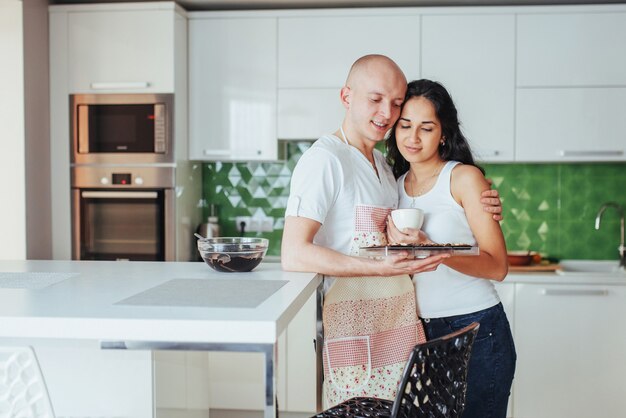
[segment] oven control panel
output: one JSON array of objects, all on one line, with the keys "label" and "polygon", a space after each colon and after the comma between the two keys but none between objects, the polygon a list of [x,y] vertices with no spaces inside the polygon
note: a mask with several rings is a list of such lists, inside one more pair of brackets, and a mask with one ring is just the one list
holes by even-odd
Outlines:
[{"label": "oven control panel", "polygon": [[112,173],[112,184],[115,185],[128,185],[132,184],[131,179],[131,174],[129,173]]},{"label": "oven control panel", "polygon": [[92,188],[96,187],[119,188],[174,188],[175,184],[174,167],[130,167],[121,169],[117,168],[103,166],[99,167],[95,166],[73,166],[71,172],[71,182],[72,188]]}]

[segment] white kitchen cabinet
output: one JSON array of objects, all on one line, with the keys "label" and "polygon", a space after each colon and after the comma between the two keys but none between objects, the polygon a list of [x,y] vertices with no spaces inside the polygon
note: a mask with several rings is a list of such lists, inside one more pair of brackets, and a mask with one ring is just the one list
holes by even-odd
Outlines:
[{"label": "white kitchen cabinet", "polygon": [[517,283],[515,309],[515,338],[518,354],[515,381],[514,417],[519,418],[604,418],[612,418],[624,415],[623,400],[626,396],[626,387],[623,383],[626,340],[621,324],[622,318],[626,317],[626,286],[547,284],[531,284]]},{"label": "white kitchen cabinet", "polygon": [[351,14],[346,11],[332,15],[312,16],[288,16],[278,18],[278,135],[279,139],[316,139],[322,135],[335,131],[340,126],[345,110],[341,104],[339,94],[353,62],[361,56],[374,53],[387,55],[396,61],[409,79],[419,78],[420,26],[418,12],[400,15]]},{"label": "white kitchen cabinet", "polygon": [[626,86],[622,87],[590,88],[552,88],[518,89],[516,109],[516,161],[556,162],[579,161],[626,161],[626,120],[624,116],[624,107],[626,103]]},{"label": "white kitchen cabinet", "polygon": [[68,12],[68,34],[67,41],[68,53],[69,93],[146,92],[173,93],[175,89],[174,73],[175,15],[174,3],[169,3],[168,10],[125,8],[119,11],[109,5],[109,9],[77,10]]},{"label": "white kitchen cabinet", "polygon": [[299,140],[304,139],[316,139],[326,134],[336,131],[341,125],[346,110],[340,102],[340,88],[318,89],[278,89],[278,138]]},{"label": "white kitchen cabinet", "polygon": [[341,14],[322,16],[306,16],[280,17],[278,23],[278,88],[341,88],[345,82],[348,71],[355,60],[363,55],[376,53],[389,56],[402,68],[408,79],[417,78],[419,74],[420,25],[418,12],[393,15],[384,15],[372,13],[368,15],[357,15],[346,10],[345,15]]},{"label": "white kitchen cabinet", "polygon": [[623,48],[626,43],[626,13],[608,9],[596,8],[590,11],[570,13],[562,12],[526,14],[520,10],[517,20],[517,87],[556,86],[577,86],[581,87],[626,85],[626,55]]},{"label": "white kitchen cabinet", "polygon": [[276,18],[219,18],[200,13],[191,17],[189,24],[189,133],[190,137],[189,158],[196,160],[275,160],[277,156],[276,109],[276,58],[277,54],[276,39]]},{"label": "white kitchen cabinet", "polygon": [[516,160],[534,162],[626,161],[626,141],[623,111],[626,100],[626,56],[623,52],[626,39],[626,12],[622,9],[595,7],[589,10],[568,12],[555,9],[547,13],[526,13],[522,9],[517,16],[517,53]]},{"label": "white kitchen cabinet", "polygon": [[514,161],[515,45],[515,16],[511,14],[454,14],[452,15],[424,15],[422,21],[422,77],[441,82],[450,93],[457,107],[463,131],[469,141],[474,153],[480,161],[497,162]]}]

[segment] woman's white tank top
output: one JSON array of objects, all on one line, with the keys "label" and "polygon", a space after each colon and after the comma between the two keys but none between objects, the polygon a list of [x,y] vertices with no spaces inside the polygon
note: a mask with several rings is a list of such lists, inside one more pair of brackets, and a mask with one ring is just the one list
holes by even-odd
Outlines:
[{"label": "woman's white tank top", "polygon": [[[491,307],[500,302],[497,292],[491,280],[478,278],[461,273],[441,264],[436,271],[416,274],[414,278],[419,313],[421,318],[439,318],[470,313]],[[400,208],[416,207],[424,210],[425,218],[422,229],[433,242],[440,243],[459,243],[475,245],[476,241],[469,226],[464,210],[453,198],[450,187],[451,172],[459,162],[449,160],[441,171],[435,184],[429,192],[415,198],[408,196],[404,187],[406,173],[397,180]]]}]

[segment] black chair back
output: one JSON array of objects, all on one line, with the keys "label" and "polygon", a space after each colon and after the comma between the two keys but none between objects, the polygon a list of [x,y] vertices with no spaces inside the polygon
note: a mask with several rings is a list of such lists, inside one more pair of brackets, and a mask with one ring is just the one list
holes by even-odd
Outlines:
[{"label": "black chair back", "polygon": [[396,418],[422,417],[435,418],[453,418],[460,417],[464,407],[467,383],[467,372],[472,346],[479,327],[479,323],[472,323],[461,330],[416,346],[411,353],[404,370],[403,375],[391,413],[391,417]]}]

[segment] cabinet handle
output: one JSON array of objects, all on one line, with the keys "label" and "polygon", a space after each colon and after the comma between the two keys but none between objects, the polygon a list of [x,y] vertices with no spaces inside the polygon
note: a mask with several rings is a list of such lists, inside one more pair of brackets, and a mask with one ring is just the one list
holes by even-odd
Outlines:
[{"label": "cabinet handle", "polygon": [[608,296],[609,292],[605,289],[543,289],[541,293],[547,296]]},{"label": "cabinet handle", "polygon": [[203,152],[204,155],[209,156],[215,155],[216,156],[230,156],[231,152],[230,150],[220,150],[204,149]]},{"label": "cabinet handle", "polygon": [[102,89],[116,90],[123,89],[135,89],[148,88],[151,84],[148,82],[94,82],[90,84],[91,89],[97,90]]},{"label": "cabinet handle", "polygon": [[624,151],[622,150],[562,150],[558,153],[563,157],[605,157],[624,156]]},{"label": "cabinet handle", "polygon": [[477,155],[481,157],[495,157],[501,155],[500,151],[498,150],[492,150],[486,149],[488,150],[482,150],[478,149],[476,152]]}]

